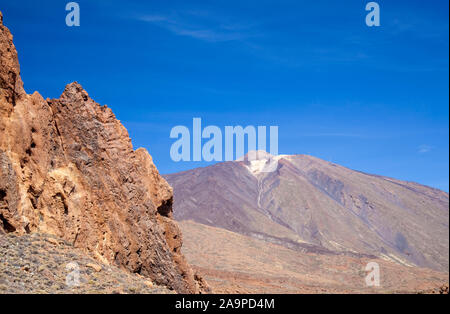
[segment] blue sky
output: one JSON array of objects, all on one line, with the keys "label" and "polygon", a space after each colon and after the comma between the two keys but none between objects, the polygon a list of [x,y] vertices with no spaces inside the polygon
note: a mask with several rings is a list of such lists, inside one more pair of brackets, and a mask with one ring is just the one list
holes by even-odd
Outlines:
[{"label": "blue sky", "polygon": [[174,140],[169,138],[171,128],[177,125],[192,126],[192,117],[201,117],[204,125],[216,125],[222,128],[227,125],[279,125],[279,152],[285,154],[310,154],[354,169],[422,183],[448,191],[449,187],[449,25],[447,0],[419,1],[378,1],[381,9],[381,26],[369,28],[365,23],[365,6],[369,1],[360,0],[272,1],[156,1],[80,0],[81,26],[69,28],[65,24],[65,1],[1,0],[0,9],[4,15],[4,22],[14,34],[26,90],[30,93],[37,90],[45,97],[57,98],[67,83],[78,81],[98,103],[108,105],[127,128],[136,148],[142,146],[148,149],[161,173],[171,173],[208,164],[204,162],[172,162],[169,152]]}]

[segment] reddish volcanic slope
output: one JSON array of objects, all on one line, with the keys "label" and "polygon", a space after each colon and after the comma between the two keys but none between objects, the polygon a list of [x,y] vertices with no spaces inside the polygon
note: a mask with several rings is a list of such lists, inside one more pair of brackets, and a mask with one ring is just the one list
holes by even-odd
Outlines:
[{"label": "reddish volcanic slope", "polygon": [[[291,156],[278,156],[278,169],[271,173],[260,172],[259,163],[244,161],[226,162],[207,167],[165,176],[174,189],[174,208],[175,218],[180,221],[190,220],[199,223],[194,225],[182,223],[187,244],[186,253],[195,265],[205,265],[188,250],[196,247],[189,239],[207,245],[211,239],[218,239],[217,228],[242,235],[249,239],[259,239],[289,249],[294,255],[298,253],[361,259],[374,259],[409,269],[413,267],[427,268],[448,274],[449,240],[449,196],[445,192],[418,184],[359,172],[309,156],[295,155]],[[198,232],[202,225],[208,234],[203,242],[190,232]],[[207,259],[215,260],[205,252]],[[289,266],[280,261],[283,267]],[[224,236],[228,234],[219,232]]]},{"label": "reddish volcanic slope", "polygon": [[[261,240],[239,234],[220,228],[216,228],[190,221],[183,221],[179,223],[184,235],[183,252],[190,263],[203,275],[215,293],[221,293],[442,293],[448,290],[448,274],[439,272],[424,268],[402,266],[396,263],[380,259],[360,258],[355,256],[335,255],[316,253],[303,253]],[[380,287],[367,287],[365,277],[369,274],[365,270],[367,263],[373,261],[378,262],[380,269]]]}]

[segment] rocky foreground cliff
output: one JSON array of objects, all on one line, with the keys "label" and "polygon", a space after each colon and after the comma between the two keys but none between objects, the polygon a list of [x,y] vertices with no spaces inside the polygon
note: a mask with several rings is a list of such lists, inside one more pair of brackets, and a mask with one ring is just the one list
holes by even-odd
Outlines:
[{"label": "rocky foreground cliff", "polygon": [[11,33],[3,24],[3,18],[0,12],[0,235],[9,233],[20,235],[39,233],[53,235],[84,251],[106,265],[113,265],[148,278],[160,285],[166,286],[180,293],[198,293],[207,289],[205,283],[192,270],[181,253],[182,236],[177,224],[172,218],[172,189],[159,174],[148,152],[144,149],[134,150],[127,132],[108,107],[98,105],[78,83],[68,84],[59,99],[44,99],[37,91],[30,96],[24,91],[18,58]]}]

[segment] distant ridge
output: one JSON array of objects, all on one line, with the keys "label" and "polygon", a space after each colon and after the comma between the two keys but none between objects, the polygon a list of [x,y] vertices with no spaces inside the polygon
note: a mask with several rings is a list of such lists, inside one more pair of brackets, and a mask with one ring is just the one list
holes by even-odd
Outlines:
[{"label": "distant ridge", "polygon": [[[407,266],[418,266],[448,272],[449,262],[449,195],[445,192],[418,184],[356,171],[307,155],[287,155],[273,156],[265,152],[258,152],[259,161],[246,156],[236,161],[223,163],[164,176],[174,189],[174,213],[177,220],[192,220],[202,224],[221,228],[284,246],[295,250],[358,256],[373,256]],[[259,171],[262,164],[270,159],[278,161],[276,170],[268,173]]]}]

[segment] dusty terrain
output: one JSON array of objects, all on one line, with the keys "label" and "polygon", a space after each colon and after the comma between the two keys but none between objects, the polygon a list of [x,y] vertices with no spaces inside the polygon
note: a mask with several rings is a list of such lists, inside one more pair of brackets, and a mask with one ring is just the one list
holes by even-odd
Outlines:
[{"label": "dusty terrain", "polygon": [[[158,294],[175,293],[166,287],[158,286],[151,281],[143,277],[120,269],[114,266],[106,266],[101,264],[93,258],[87,256],[82,250],[74,248],[70,243],[50,235],[43,235],[35,234],[20,236],[9,234],[0,237],[0,293],[27,294],[31,293],[44,294],[52,293],[63,294],[99,294],[113,293],[128,294]],[[65,278],[74,279],[70,276],[75,267],[78,267],[79,275],[77,285],[67,284]]]},{"label": "dusty terrain", "polygon": [[[204,275],[208,283],[215,293],[448,293],[448,274],[443,273],[423,268],[403,266],[396,263],[379,259],[356,258],[343,255],[331,255],[311,253],[303,253],[226,230],[212,227],[190,221],[182,221],[180,225],[185,236],[185,243],[183,251],[190,263]],[[364,269],[369,261],[376,261],[380,266],[380,287],[367,287],[365,281],[367,273]]]}]

